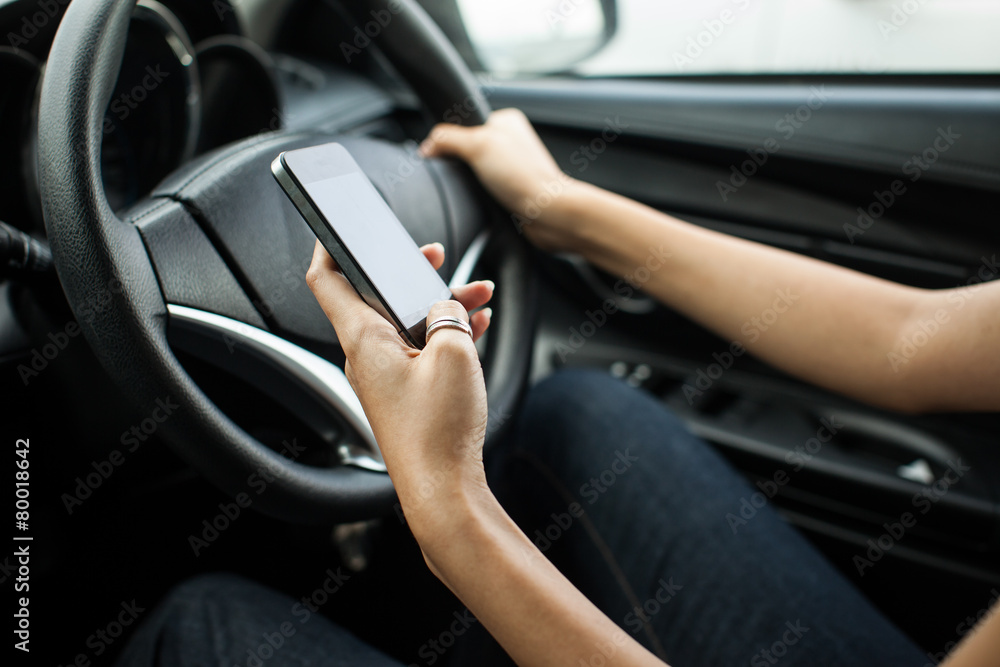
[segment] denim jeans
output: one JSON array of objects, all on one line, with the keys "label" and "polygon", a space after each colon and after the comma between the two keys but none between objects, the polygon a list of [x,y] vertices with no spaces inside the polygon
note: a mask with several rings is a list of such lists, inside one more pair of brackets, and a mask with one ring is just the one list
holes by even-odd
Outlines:
[{"label": "denim jeans", "polygon": [[[918,648],[883,616],[801,536],[765,504],[749,519],[739,521],[741,502],[756,491],[709,446],[690,434],[681,422],[652,397],[597,372],[566,371],[550,377],[531,390],[507,445],[490,457],[488,474],[492,489],[526,534],[597,606],[631,636],[675,667],[702,665],[885,665],[918,667],[926,662]],[[175,590],[134,637],[120,658],[119,667],[231,666],[244,663],[249,652],[258,650],[262,635],[286,620],[291,600],[236,577],[216,576],[193,580]],[[399,665],[319,616],[297,630],[265,665]],[[511,664],[485,631],[473,631],[453,650],[453,665]],[[601,665],[614,644],[597,641],[590,664]]]}]

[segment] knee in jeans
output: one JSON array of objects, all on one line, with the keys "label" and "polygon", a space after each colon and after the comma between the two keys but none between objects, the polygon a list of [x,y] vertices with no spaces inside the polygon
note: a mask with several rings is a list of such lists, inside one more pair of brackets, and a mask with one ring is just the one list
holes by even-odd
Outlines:
[{"label": "knee in jeans", "polygon": [[548,453],[588,457],[614,451],[620,438],[634,431],[633,425],[656,425],[657,432],[666,435],[685,431],[682,421],[651,396],[624,383],[601,371],[576,369],[558,372],[541,381],[529,392],[521,416],[522,441],[530,440],[530,449],[543,458]]},{"label": "knee in jeans", "polygon": [[603,372],[592,370],[573,369],[556,372],[544,379],[532,388],[526,400],[523,414],[526,419],[541,423],[563,422],[572,424],[607,410],[609,401],[616,403],[621,400],[622,390],[631,391],[627,386]]},{"label": "knee in jeans", "polygon": [[230,605],[240,605],[248,589],[256,585],[236,575],[225,573],[213,573],[196,576],[174,587],[160,605],[164,612],[169,616],[180,615],[185,616],[214,607]]}]

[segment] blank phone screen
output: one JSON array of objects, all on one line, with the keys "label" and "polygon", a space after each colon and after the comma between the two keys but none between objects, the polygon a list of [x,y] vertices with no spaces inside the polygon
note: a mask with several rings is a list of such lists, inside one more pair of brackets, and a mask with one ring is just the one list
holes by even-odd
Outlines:
[{"label": "blank phone screen", "polygon": [[423,255],[407,231],[366,176],[360,171],[342,171],[339,175],[301,183],[310,199],[364,273],[405,328],[409,329],[423,320],[434,303],[451,298],[450,290]]}]

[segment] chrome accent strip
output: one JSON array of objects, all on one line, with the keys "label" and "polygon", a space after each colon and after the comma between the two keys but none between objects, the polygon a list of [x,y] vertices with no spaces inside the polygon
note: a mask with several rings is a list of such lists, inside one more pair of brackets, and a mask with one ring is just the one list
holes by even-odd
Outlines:
[{"label": "chrome accent strip", "polygon": [[449,289],[467,284],[470,280],[473,273],[480,260],[491,237],[491,232],[487,229],[480,232],[473,240],[468,247],[458,264],[449,282]]},{"label": "chrome accent strip", "polygon": [[372,430],[360,402],[342,370],[328,361],[288,341],[263,330],[227,317],[188,307],[170,304],[167,309],[171,317],[208,330],[220,335],[228,345],[244,345],[272,361],[302,383],[336,410],[362,438],[362,445],[341,445],[337,451],[343,463],[375,472],[386,472],[386,468]]},{"label": "chrome accent strip", "polygon": [[140,20],[153,25],[158,31],[178,62],[183,67],[186,105],[185,114],[188,125],[182,156],[177,164],[183,164],[194,157],[201,123],[202,111],[202,100],[201,81],[196,59],[195,48],[183,24],[173,10],[156,0],[139,0],[134,10],[133,21]]}]

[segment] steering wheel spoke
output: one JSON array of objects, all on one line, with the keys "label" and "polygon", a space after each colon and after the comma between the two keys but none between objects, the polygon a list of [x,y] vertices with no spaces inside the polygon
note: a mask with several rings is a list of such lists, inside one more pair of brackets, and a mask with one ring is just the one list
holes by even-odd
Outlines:
[{"label": "steering wheel spoke", "polygon": [[[169,305],[171,345],[225,370],[257,387],[298,417],[330,444],[335,446],[341,463],[376,472],[387,472],[374,435],[360,402],[340,367],[301,347],[261,329],[227,317],[185,306]],[[350,429],[347,437],[341,437],[339,429],[331,429],[331,419],[345,423]]]}]

